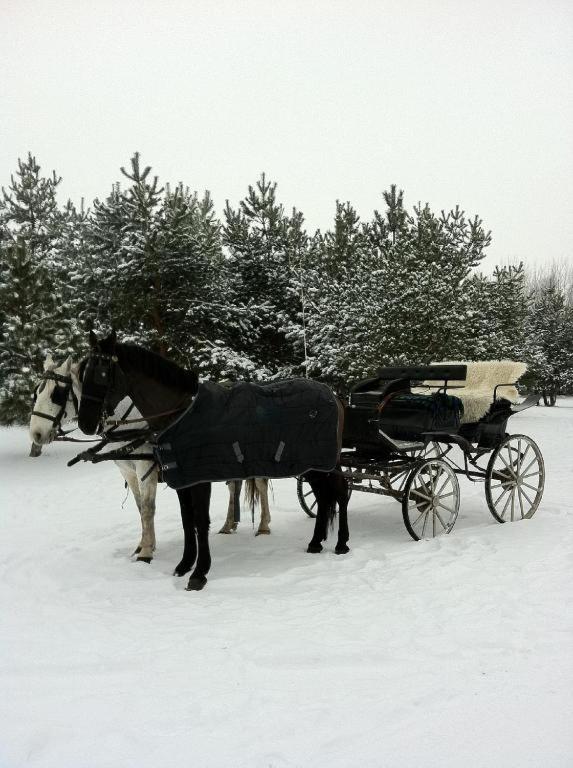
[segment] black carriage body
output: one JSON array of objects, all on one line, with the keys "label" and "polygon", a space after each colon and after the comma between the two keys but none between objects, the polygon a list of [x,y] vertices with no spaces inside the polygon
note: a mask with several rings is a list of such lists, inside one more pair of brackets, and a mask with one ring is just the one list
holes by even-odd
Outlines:
[{"label": "black carriage body", "polygon": [[381,370],[378,377],[360,383],[353,390],[346,410],[343,443],[344,447],[383,452],[388,451],[387,437],[396,440],[422,440],[425,434],[438,431],[458,433],[463,407],[460,399],[440,391],[423,394],[411,393],[412,382],[427,379],[444,380],[465,378],[465,366],[426,366],[421,367],[394,367]]},{"label": "black carriage body", "polygon": [[495,449],[505,439],[507,432],[507,423],[510,417],[514,412],[512,409],[512,403],[505,399],[501,398],[493,402],[487,414],[481,418],[477,422],[461,425],[459,431],[459,435],[465,439],[469,443],[473,444],[480,450],[487,451]]}]

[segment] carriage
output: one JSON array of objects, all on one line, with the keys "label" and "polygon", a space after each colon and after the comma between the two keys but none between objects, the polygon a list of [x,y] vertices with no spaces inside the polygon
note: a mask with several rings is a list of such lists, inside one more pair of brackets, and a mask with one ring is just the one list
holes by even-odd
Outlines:
[{"label": "carriage", "polygon": [[[460,503],[459,475],[464,475],[472,482],[484,482],[486,502],[493,517],[500,523],[533,517],[543,494],[545,475],[543,457],[537,444],[528,435],[507,433],[507,423],[511,416],[536,404],[540,396],[533,393],[520,402],[515,383],[525,371],[525,365],[509,361],[439,364],[423,366],[381,368],[375,378],[361,382],[351,391],[346,408],[340,467],[348,482],[349,492],[363,492],[392,497],[400,502],[405,527],[414,541],[450,533],[457,519]],[[298,500],[306,513],[313,518],[316,502],[313,492],[303,478],[297,478]]]}]

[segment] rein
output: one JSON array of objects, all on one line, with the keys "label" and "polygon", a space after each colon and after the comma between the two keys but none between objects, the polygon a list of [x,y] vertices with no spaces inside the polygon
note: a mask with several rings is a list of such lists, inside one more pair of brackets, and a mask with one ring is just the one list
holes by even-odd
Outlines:
[{"label": "rein", "polygon": [[112,425],[112,428],[116,428],[124,424],[129,424],[143,422],[147,422],[162,417],[179,413],[184,410],[184,403],[181,405],[174,409],[160,413],[134,419],[125,419],[126,414],[120,419],[106,419],[107,423]]}]

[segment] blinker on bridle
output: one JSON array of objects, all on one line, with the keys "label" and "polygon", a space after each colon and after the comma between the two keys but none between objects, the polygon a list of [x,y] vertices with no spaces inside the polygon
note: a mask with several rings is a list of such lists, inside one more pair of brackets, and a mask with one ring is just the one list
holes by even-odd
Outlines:
[{"label": "blinker on bridle", "polygon": [[[70,394],[77,413],[78,409],[78,404],[77,399],[73,391],[71,376],[65,376],[52,371],[46,371],[41,377],[42,381],[52,380],[57,383],[51,396],[51,401],[60,406],[59,412],[54,416],[33,409],[31,414],[53,422],[54,428],[61,429],[61,422],[66,414],[66,408]],[[33,403],[35,404],[37,400],[37,396],[42,386],[41,382],[35,389],[33,395]],[[58,382],[63,383],[64,387],[62,388],[58,386]]]},{"label": "blinker on bridle", "polygon": [[[107,407],[111,398],[115,376],[113,375],[114,369],[118,362],[118,356],[98,352],[90,354],[83,374],[82,389],[82,398],[102,405],[101,417],[99,421],[101,428],[107,417]],[[86,374],[88,371],[92,371],[90,380],[86,381]]]}]

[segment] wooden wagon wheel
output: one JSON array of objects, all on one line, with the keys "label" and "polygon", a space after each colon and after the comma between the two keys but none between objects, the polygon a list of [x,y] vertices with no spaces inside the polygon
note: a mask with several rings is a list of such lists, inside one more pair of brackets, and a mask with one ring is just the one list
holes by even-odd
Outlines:
[{"label": "wooden wagon wheel", "polygon": [[442,459],[428,459],[411,471],[406,484],[402,501],[403,520],[409,533],[414,540],[436,537],[451,532],[458,515],[460,498],[458,478],[452,468]]},{"label": "wooden wagon wheel", "polygon": [[[403,465],[403,467],[394,472],[387,472],[383,474],[380,480],[380,484],[384,487],[393,492],[391,495],[397,495],[403,492],[408,478],[411,471],[411,461]],[[436,458],[441,455],[441,450],[438,443],[431,441],[424,448],[416,450],[407,451],[404,455],[411,460],[415,460]]]},{"label": "wooden wagon wheel", "polygon": [[[317,501],[313,491],[309,483],[302,475],[297,478],[297,496],[301,507],[308,516],[312,518],[316,518],[316,511]],[[350,499],[353,490],[349,487],[348,492],[348,499]]]},{"label": "wooden wagon wheel", "polygon": [[500,523],[531,518],[537,509],[543,494],[545,477],[544,461],[540,449],[532,439],[524,435],[518,434],[507,436],[491,455],[486,472],[485,489],[487,503],[493,517]]}]

